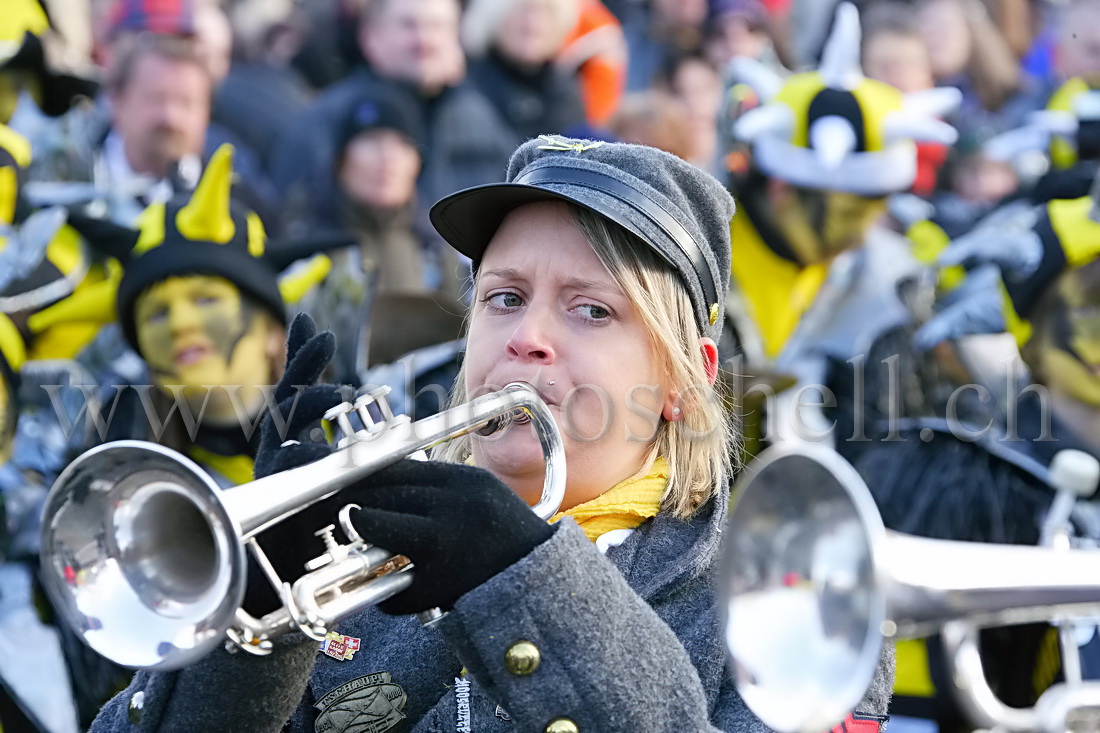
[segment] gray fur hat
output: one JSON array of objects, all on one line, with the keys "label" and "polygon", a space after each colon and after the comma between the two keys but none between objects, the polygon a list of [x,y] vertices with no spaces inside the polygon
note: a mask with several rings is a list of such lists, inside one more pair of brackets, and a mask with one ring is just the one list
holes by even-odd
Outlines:
[{"label": "gray fur hat", "polygon": [[520,146],[511,157],[505,182],[472,187],[443,198],[433,206],[429,215],[435,228],[455,249],[471,258],[475,267],[506,215],[518,206],[544,200],[566,200],[598,213],[637,235],[680,274],[695,310],[701,333],[718,340],[722,328],[724,305],[730,277],[730,222],[736,208],[730,194],[715,178],[672,154],[647,146],[565,138],[543,135]]}]

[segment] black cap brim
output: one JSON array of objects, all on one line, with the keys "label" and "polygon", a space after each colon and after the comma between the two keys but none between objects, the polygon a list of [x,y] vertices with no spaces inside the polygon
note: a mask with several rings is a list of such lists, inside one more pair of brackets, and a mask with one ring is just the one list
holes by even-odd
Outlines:
[{"label": "black cap brim", "polygon": [[487,246],[509,213],[523,205],[544,201],[566,201],[591,209],[589,205],[572,197],[539,187],[524,184],[506,183],[495,183],[465,189],[440,200],[430,209],[430,220],[442,237],[459,252],[475,262],[479,262]]}]

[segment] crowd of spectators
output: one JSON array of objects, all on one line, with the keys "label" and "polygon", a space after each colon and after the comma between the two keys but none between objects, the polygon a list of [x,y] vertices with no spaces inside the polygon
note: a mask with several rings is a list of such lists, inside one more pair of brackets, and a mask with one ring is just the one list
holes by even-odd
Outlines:
[{"label": "crowd of spectators", "polygon": [[[167,194],[169,162],[193,186],[202,162],[223,141],[235,144],[237,172],[271,232],[299,224],[341,221],[335,210],[376,181],[399,179],[376,171],[410,164],[380,153],[371,158],[346,133],[353,125],[387,127],[416,145],[419,155],[414,211],[424,256],[431,262],[439,250],[423,226],[423,210],[450,190],[501,178],[509,152],[521,141],[545,133],[648,142],[666,148],[722,177],[729,146],[730,91],[750,58],[778,76],[815,66],[832,18],[832,2],[817,0],[422,0],[402,4],[379,0],[175,0],[44,0],[54,25],[47,35],[51,61],[101,84],[92,138],[62,165],[54,156],[37,156],[32,179],[98,180],[117,194],[116,220],[127,221],[150,198]],[[1099,69],[1096,10],[1089,2],[1057,3],[1025,0],[862,0],[864,72],[907,93],[936,86],[958,87],[964,99],[949,120],[961,133],[952,151],[925,145],[915,192],[926,197],[947,196],[979,209],[1015,190],[1017,171],[982,154],[985,140],[1025,123],[1028,114],[1044,107],[1059,84]],[[363,105],[384,99],[410,113],[377,125],[363,125]],[[430,267],[424,271],[426,286],[438,286],[442,276]]]}]

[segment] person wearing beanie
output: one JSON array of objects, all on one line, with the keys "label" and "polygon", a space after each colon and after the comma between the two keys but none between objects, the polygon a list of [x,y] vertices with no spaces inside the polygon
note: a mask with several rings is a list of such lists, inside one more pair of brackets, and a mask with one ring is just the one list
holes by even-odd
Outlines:
[{"label": "person wearing beanie", "polygon": [[[350,501],[347,519],[364,539],[406,556],[414,565],[409,587],[340,620],[322,644],[296,632],[274,638],[270,655],[230,654],[220,645],[197,662],[174,671],[143,670],[103,709],[92,730],[182,727],[303,731],[342,729],[368,721],[372,730],[579,731],[743,731],[768,729],[746,706],[726,665],[715,591],[735,437],[716,377],[730,262],[729,225],[735,202],[716,179],[671,154],[650,147],[543,135],[517,148],[503,182],[463,189],[435,203],[430,215],[441,236],[473,262],[475,272],[465,355],[453,398],[456,405],[516,380],[533,386],[547,405],[563,439],[566,465],[564,497],[551,519],[533,512],[547,470],[533,430],[523,419],[490,436],[470,434],[444,444],[429,461],[400,460],[263,532],[257,540],[275,569],[297,569],[322,551],[310,535]],[[329,397],[293,419],[287,432],[265,423],[255,471],[259,478],[329,455],[330,446],[311,437],[316,421],[343,398],[316,379],[333,350],[332,337],[302,318],[291,325],[284,392],[311,375],[304,393]],[[891,674],[888,656],[856,713],[863,728],[884,723]],[[243,609],[254,617],[273,610],[252,583],[244,594]],[[432,609],[445,613],[426,626],[411,616]]]},{"label": "person wearing beanie", "polygon": [[98,63],[106,69],[112,69],[130,50],[135,42],[142,34],[161,35],[193,39],[216,88],[226,76],[230,64],[232,33],[228,16],[219,3],[208,0],[116,0],[105,12],[99,26]]},{"label": "person wearing beanie", "polygon": [[365,64],[319,93],[308,108],[288,126],[270,163],[272,178],[289,204],[312,190],[330,195],[334,185],[331,174],[343,120],[349,111],[380,85],[386,89],[399,88],[413,97],[423,119],[425,132],[422,168],[418,181],[421,208],[426,219],[426,210],[437,198],[465,185],[499,180],[510,153],[519,142],[491,102],[467,79],[465,58],[460,42],[462,4],[457,0],[378,0],[367,3],[360,15],[355,38]]},{"label": "person wearing beanie", "polygon": [[334,270],[303,306],[322,328],[336,333],[335,380],[359,383],[369,365],[389,363],[409,351],[458,339],[468,271],[455,252],[424,230],[427,222],[417,217],[417,181],[423,158],[425,136],[421,110],[405,89],[377,87],[349,109],[340,131],[335,175],[337,190],[335,197],[318,192],[308,227],[315,229],[338,224],[357,244],[332,254]]},{"label": "person wearing beanie", "polygon": [[268,258],[266,234],[260,217],[230,199],[233,149],[225,145],[214,154],[194,193],[149,206],[139,217],[136,230],[119,229],[117,236],[125,238],[116,306],[122,336],[145,362],[152,385],[146,393],[125,389],[121,395],[131,401],[137,424],[124,428],[141,432],[129,435],[114,433],[108,437],[150,437],[191,456],[227,486],[251,480],[255,435],[253,429],[266,401],[261,387],[275,383],[282,371],[286,310],[277,271]]}]

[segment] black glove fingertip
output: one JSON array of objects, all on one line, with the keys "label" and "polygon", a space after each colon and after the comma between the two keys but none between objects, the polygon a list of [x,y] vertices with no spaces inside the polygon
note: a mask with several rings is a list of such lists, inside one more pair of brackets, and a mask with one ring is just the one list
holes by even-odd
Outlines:
[{"label": "black glove fingertip", "polygon": [[295,317],[288,330],[287,343],[287,362],[291,362],[303,345],[318,332],[315,322],[308,313],[302,312]]},{"label": "black glove fingertip", "polygon": [[315,335],[300,348],[292,359],[287,363],[285,371],[276,388],[275,399],[280,402],[293,395],[296,386],[315,384],[330,362],[335,352],[335,338],[331,332],[326,331]]}]

